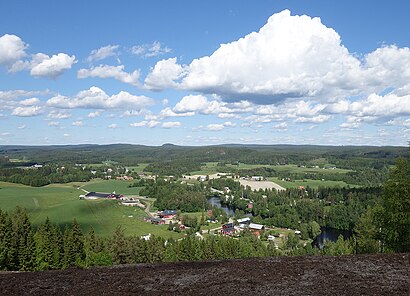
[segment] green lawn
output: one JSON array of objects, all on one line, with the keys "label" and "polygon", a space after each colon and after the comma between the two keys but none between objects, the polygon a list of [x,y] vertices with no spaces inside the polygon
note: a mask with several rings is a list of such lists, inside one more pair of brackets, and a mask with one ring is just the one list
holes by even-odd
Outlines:
[{"label": "green lawn", "polygon": [[[319,173],[328,175],[329,174],[344,174],[350,171],[349,170],[336,168],[337,169],[310,168],[312,167],[299,167],[296,165],[268,165],[252,164],[248,164],[240,163],[239,165],[235,165],[227,164],[226,167],[230,167],[235,169],[242,170],[254,169],[264,167],[269,167],[273,169],[278,172],[295,173]],[[216,162],[208,162],[202,166],[200,171],[191,172],[192,175],[201,174],[199,175],[204,175],[217,173],[219,168]]]},{"label": "green lawn", "polygon": [[84,190],[91,191],[104,192],[111,193],[115,191],[117,194],[132,195],[138,195],[141,187],[127,187],[136,181],[109,180],[96,179],[91,181],[84,184],[81,184],[81,188],[86,189]]},{"label": "green lawn", "polygon": [[148,163],[142,163],[135,166],[127,166],[127,169],[133,172],[141,173],[148,165]]},{"label": "green lawn", "polygon": [[315,168],[303,167],[299,167],[296,165],[276,165],[274,166],[270,166],[270,167],[279,172],[300,173],[311,173],[332,174],[344,174],[350,171],[350,170],[335,168],[337,169],[331,169]]},{"label": "green lawn", "polygon": [[285,188],[296,188],[300,186],[315,188],[322,187],[346,187],[348,186],[353,187],[358,187],[355,185],[348,184],[343,181],[335,181],[327,180],[323,181],[319,180],[313,180],[309,179],[301,180],[295,180],[291,182],[289,181],[283,181],[279,179],[276,177],[272,177],[267,179]]},{"label": "green lawn", "polygon": [[[166,225],[153,225],[144,221],[143,218],[145,215],[144,211],[135,207],[128,207],[120,205],[118,201],[110,200],[80,200],[79,196],[83,192],[77,189],[79,185],[84,185],[80,183],[60,184],[55,184],[37,188],[16,184],[0,182],[0,209],[10,211],[18,205],[26,208],[34,225],[42,223],[48,216],[52,223],[56,223],[63,227],[67,224],[69,224],[75,217],[85,232],[92,226],[98,235],[110,235],[119,224],[124,228],[126,235],[142,235],[150,233],[158,236],[180,238],[181,234],[168,231]],[[99,190],[98,183],[104,184],[105,181],[87,183],[84,187],[92,187],[98,189],[98,191],[104,191],[106,187]],[[122,181],[106,181],[109,183],[118,182],[118,188],[123,188]]]},{"label": "green lawn", "polygon": [[201,166],[201,170],[197,171],[190,172],[191,175],[210,175],[215,173],[219,171],[218,170],[217,162],[208,162]]}]

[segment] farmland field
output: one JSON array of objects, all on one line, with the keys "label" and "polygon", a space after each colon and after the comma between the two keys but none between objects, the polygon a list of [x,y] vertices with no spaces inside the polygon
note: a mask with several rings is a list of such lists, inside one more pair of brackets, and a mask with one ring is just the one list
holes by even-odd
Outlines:
[{"label": "farmland field", "polygon": [[[239,163],[238,165],[234,165],[228,164],[225,166],[239,170],[247,170],[265,167],[269,167],[279,173],[287,173],[310,174],[322,174],[326,176],[330,176],[336,174],[345,174],[351,171],[350,170],[335,168],[331,169],[326,167],[326,169],[317,167],[299,167],[296,165],[270,165],[248,164]],[[276,177],[269,177],[268,180],[273,182],[285,188],[293,188],[301,186],[307,186],[315,188],[320,187],[344,187],[348,186],[352,187],[356,187],[355,185],[351,185],[342,181],[320,180],[304,179],[306,180],[283,181]],[[221,167],[218,167],[216,162],[208,162],[202,166],[200,171],[191,172],[191,175],[209,175],[216,174]]]},{"label": "farmland field", "polygon": [[[44,221],[48,216],[52,223],[58,224],[62,227],[71,223],[75,217],[80,224],[85,232],[92,226],[98,235],[110,235],[117,226],[120,225],[124,228],[126,235],[144,235],[150,233],[160,236],[176,238],[182,236],[174,232],[167,231],[167,226],[163,225],[153,225],[145,222],[142,217],[147,216],[142,209],[120,205],[118,201],[112,200],[80,200],[79,195],[83,193],[78,187],[81,186],[90,190],[106,191],[110,188],[114,188],[119,194],[122,189],[126,190],[127,182],[121,181],[104,181],[100,180],[87,183],[54,184],[42,187],[31,187],[23,185],[3,182],[0,182],[0,209],[10,211],[18,205],[26,208],[31,218],[32,223],[36,226]],[[131,189],[135,190],[138,188],[130,188],[129,194]]]},{"label": "farmland field", "polygon": [[357,187],[357,185],[348,184],[344,181],[318,180],[305,179],[303,180],[283,181],[280,179],[276,177],[271,177],[267,179],[275,183],[276,183],[285,188],[295,188],[301,186],[307,187],[308,186],[312,188],[325,187]]},{"label": "farmland field", "polygon": [[135,182],[133,181],[111,180],[106,180],[96,179],[89,182],[83,184],[79,183],[82,188],[87,191],[94,191],[111,193],[115,191],[117,194],[132,195],[138,195],[141,188],[135,187],[127,187],[131,184]]}]

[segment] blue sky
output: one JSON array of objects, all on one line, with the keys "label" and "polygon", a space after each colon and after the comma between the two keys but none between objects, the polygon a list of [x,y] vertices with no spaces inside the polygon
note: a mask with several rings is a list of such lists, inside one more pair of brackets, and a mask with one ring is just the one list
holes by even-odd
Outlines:
[{"label": "blue sky", "polygon": [[96,143],[128,143],[152,145],[171,143],[182,145],[207,145],[229,143],[262,144],[387,145],[406,145],[410,139],[410,66],[408,1],[346,1],[154,1],[119,1],[31,1],[2,1],[0,24],[0,145],[20,144],[32,145]]}]

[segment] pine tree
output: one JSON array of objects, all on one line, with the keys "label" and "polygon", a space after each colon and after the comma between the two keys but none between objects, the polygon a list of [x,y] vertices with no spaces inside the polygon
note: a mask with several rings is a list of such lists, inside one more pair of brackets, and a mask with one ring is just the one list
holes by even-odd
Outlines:
[{"label": "pine tree", "polygon": [[382,199],[382,204],[383,209],[381,213],[381,218],[378,225],[381,229],[381,233],[388,248],[396,252],[410,252],[410,158],[408,157],[405,159],[399,159],[396,163],[396,167],[391,172],[389,178],[385,183]]},{"label": "pine tree", "polygon": [[20,207],[16,207],[12,217],[13,225],[13,242],[16,252],[14,260],[16,269],[25,271],[34,269],[35,263],[34,257],[35,251],[35,243],[33,235],[32,230],[31,224],[27,215],[26,210]]},{"label": "pine tree", "polygon": [[12,232],[12,222],[7,212],[2,212],[0,209],[0,270],[15,270],[14,262],[14,258],[16,253],[16,251],[12,242],[13,233]]},{"label": "pine tree", "polygon": [[73,266],[83,266],[85,258],[84,241],[83,234],[77,221],[74,219],[72,223],[71,228],[66,227],[64,233],[64,267],[67,268]]},{"label": "pine tree", "polygon": [[34,236],[35,241],[36,245],[35,254],[35,260],[36,270],[45,270],[54,269],[60,267],[55,265],[54,249],[53,242],[55,233],[48,217],[47,216],[45,223],[41,225],[36,232]]},{"label": "pine tree", "polygon": [[114,264],[123,264],[128,263],[129,255],[129,251],[123,229],[120,225],[114,230],[113,235],[111,241],[110,251],[113,261]]}]

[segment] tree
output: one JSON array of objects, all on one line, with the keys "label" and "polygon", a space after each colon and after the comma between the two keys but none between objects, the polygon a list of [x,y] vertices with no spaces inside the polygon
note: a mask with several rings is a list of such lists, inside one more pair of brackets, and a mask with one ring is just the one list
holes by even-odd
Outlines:
[{"label": "tree", "polygon": [[31,224],[27,215],[26,210],[20,207],[16,207],[12,217],[13,225],[13,243],[17,252],[15,259],[16,268],[25,271],[34,269],[35,262],[34,258],[35,250],[35,243],[33,234]]},{"label": "tree", "polygon": [[362,214],[357,223],[354,229],[354,231],[357,243],[357,253],[374,253],[379,251],[380,247],[379,241],[377,240],[379,233],[379,229],[375,223],[376,213],[380,211],[380,209],[373,208],[369,208],[366,212]]},{"label": "tree", "polygon": [[353,254],[354,252],[354,246],[351,240],[344,240],[343,236],[339,235],[338,239],[336,242],[326,241],[323,250],[324,254],[329,255],[333,255],[335,256]]},{"label": "tree", "polygon": [[129,252],[126,238],[125,237],[123,228],[121,226],[117,226],[113,233],[110,249],[112,258],[114,264],[123,264],[127,263],[129,256]]},{"label": "tree", "polygon": [[309,225],[309,235],[311,239],[315,239],[319,234],[320,236],[321,230],[320,226],[316,221],[312,221]]},{"label": "tree", "polygon": [[39,270],[60,269],[61,265],[62,254],[61,245],[61,234],[57,228],[52,225],[48,217],[47,216],[45,223],[41,225],[37,230],[34,236],[36,244],[36,269]]},{"label": "tree", "polygon": [[65,267],[76,266],[82,266],[86,256],[85,257],[84,241],[83,234],[81,230],[80,226],[75,218],[72,223],[71,229],[66,228],[64,235],[64,261]]},{"label": "tree", "polygon": [[16,251],[12,243],[12,236],[13,238],[12,229],[12,222],[7,212],[2,212],[0,209],[0,270],[13,270],[14,266],[13,263],[13,259],[15,255]]},{"label": "tree", "polygon": [[410,252],[410,158],[408,157],[405,159],[401,159],[397,160],[395,168],[391,172],[389,178],[385,183],[382,198],[382,207],[381,216],[378,222],[386,247],[396,252]]}]

